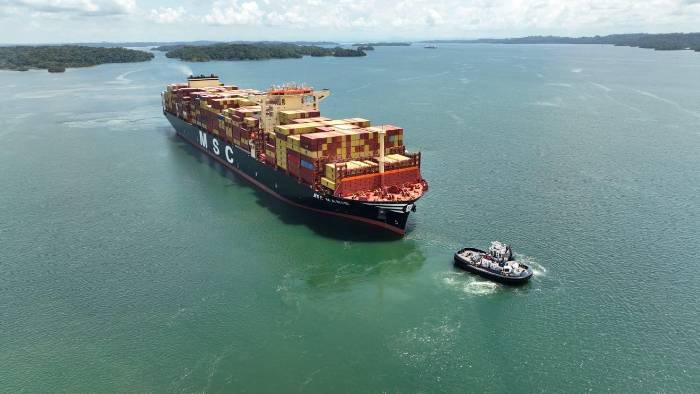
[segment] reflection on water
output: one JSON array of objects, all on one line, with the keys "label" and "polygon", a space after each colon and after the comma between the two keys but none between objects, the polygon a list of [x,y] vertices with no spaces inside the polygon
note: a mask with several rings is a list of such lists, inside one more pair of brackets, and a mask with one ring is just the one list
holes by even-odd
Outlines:
[{"label": "reflection on water", "polygon": [[304,283],[311,288],[321,290],[341,291],[346,290],[356,284],[373,280],[395,280],[402,276],[409,275],[418,271],[426,260],[424,256],[417,247],[416,243],[412,241],[399,242],[395,247],[383,248],[382,253],[372,256],[366,253],[359,248],[349,249],[338,252],[337,257],[330,260],[309,264],[305,262],[303,271]]},{"label": "reflection on water", "polygon": [[389,291],[391,298],[402,297],[400,288],[403,281],[407,281],[418,272],[427,259],[418,248],[416,243],[411,241],[399,241],[395,243],[377,247],[375,253],[367,253],[366,247],[353,246],[336,251],[333,255],[321,255],[312,260],[295,261],[276,267],[285,272],[276,289],[285,304],[299,307],[305,300],[332,297],[344,293],[359,291],[380,304]]}]

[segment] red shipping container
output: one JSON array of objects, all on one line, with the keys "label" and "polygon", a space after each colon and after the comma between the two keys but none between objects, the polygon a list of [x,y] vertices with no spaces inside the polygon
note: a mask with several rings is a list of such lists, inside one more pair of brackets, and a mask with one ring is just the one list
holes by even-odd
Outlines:
[{"label": "red shipping container", "polygon": [[[299,169],[299,175],[302,180],[309,184],[314,184],[315,179],[315,170],[313,170],[300,166]],[[289,167],[289,162],[288,165]]]},{"label": "red shipping container", "polygon": [[420,178],[420,173],[418,167],[410,167],[401,169],[387,171],[383,174],[375,173],[345,178],[340,181],[336,192],[341,195],[345,196],[357,193],[361,191],[367,191],[375,189],[381,186],[390,186],[401,185],[407,183],[416,183]]},{"label": "red shipping container", "polygon": [[300,158],[298,153],[287,149],[287,169],[289,173],[295,176],[299,176]]}]

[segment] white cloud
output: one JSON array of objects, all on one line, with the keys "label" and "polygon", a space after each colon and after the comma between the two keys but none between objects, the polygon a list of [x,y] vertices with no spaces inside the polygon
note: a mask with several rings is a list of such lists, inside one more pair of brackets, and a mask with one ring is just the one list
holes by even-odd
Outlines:
[{"label": "white cloud", "polygon": [[440,13],[438,12],[434,9],[429,9],[426,16],[425,20],[426,24],[430,26],[434,26],[439,25],[444,23],[444,20]]},{"label": "white cloud", "polygon": [[214,2],[210,11],[202,18],[206,23],[220,25],[284,26],[291,28],[330,27],[338,30],[363,29],[385,32],[398,27],[392,33],[412,33],[419,36],[423,31],[438,34],[458,34],[471,31],[482,32],[537,30],[548,30],[559,31],[588,29],[592,31],[597,27],[613,28],[638,27],[687,22],[700,16],[692,10],[700,0],[650,0],[646,1],[628,0],[445,0],[438,2],[431,0],[297,0],[261,1],[245,0],[220,0]]},{"label": "white cloud", "polygon": [[160,7],[157,9],[151,9],[147,17],[148,19],[157,23],[164,24],[173,23],[181,21],[186,13],[185,9],[182,7],[173,8],[169,7]]},{"label": "white cloud", "polygon": [[[119,34],[132,33],[143,39],[230,39],[233,35],[236,39],[285,40],[303,39],[356,40],[411,40],[427,38],[453,38],[506,37],[543,34],[566,35],[585,35],[640,32],[698,31],[700,18],[700,0],[418,0],[209,0],[205,1],[181,0],[139,0],[140,10],[134,0],[0,0],[0,15],[5,15],[4,21],[23,20],[23,36],[56,39],[56,34],[74,37],[79,34],[73,32],[91,25],[100,37],[116,35],[112,39],[120,40]],[[130,18],[121,18],[120,29],[98,31],[96,26],[105,26],[99,18],[129,14]],[[176,29],[173,24],[183,20],[194,26],[190,29]],[[0,23],[0,33],[12,37],[13,29]],[[93,39],[91,35],[85,31],[85,39]],[[221,27],[243,27],[235,30]],[[62,19],[71,19],[70,25]],[[30,33],[29,24],[35,24]],[[168,28],[160,24],[172,24]]]},{"label": "white cloud", "polygon": [[253,1],[247,1],[240,4],[238,0],[231,0],[229,1],[215,1],[209,14],[205,15],[203,19],[205,23],[221,25],[256,25],[261,23],[261,19],[265,14],[259,7],[257,2]]},{"label": "white cloud", "polygon": [[132,13],[136,7],[135,0],[2,0],[0,3],[8,4],[18,9],[22,9],[38,15],[47,14],[67,14],[93,16],[120,15]]}]

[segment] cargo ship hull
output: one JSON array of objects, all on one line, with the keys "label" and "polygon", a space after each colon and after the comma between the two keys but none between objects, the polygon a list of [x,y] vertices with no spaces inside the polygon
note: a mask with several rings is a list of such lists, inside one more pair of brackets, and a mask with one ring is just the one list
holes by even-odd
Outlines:
[{"label": "cargo ship hull", "polygon": [[399,235],[404,235],[409,213],[415,209],[415,200],[398,202],[392,201],[376,201],[368,202],[341,198],[323,194],[279,168],[267,165],[252,157],[251,153],[225,141],[164,110],[165,116],[182,139],[222,164],[225,168],[242,177],[255,186],[288,204],[301,208],[368,224],[387,230]]}]

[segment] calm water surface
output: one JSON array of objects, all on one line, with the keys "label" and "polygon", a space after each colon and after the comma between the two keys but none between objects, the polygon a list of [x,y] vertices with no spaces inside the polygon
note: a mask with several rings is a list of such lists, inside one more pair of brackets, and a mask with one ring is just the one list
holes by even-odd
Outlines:
[{"label": "calm water surface", "polygon": [[[444,45],[435,51],[416,47],[379,48],[364,59],[314,58],[252,62],[182,63],[159,56],[152,62],[69,70],[64,74],[0,72],[2,95],[0,133],[0,392],[506,392],[533,391],[700,392],[700,285],[700,235],[700,54],[595,46],[538,46]],[[408,147],[424,151],[423,173],[432,186],[411,218],[409,235],[399,241],[373,236],[366,229],[297,211],[263,195],[179,141],[160,112],[160,93],[166,83],[182,81],[189,72],[217,73],[228,83],[260,88],[289,80],[333,90],[322,109],[327,117],[362,117],[406,127]],[[519,256],[537,268],[531,284],[517,289],[502,287],[453,270],[450,256],[459,246],[486,246],[493,238],[511,242]]]}]

